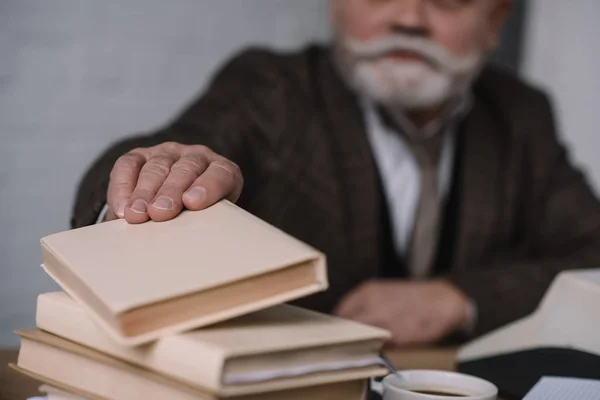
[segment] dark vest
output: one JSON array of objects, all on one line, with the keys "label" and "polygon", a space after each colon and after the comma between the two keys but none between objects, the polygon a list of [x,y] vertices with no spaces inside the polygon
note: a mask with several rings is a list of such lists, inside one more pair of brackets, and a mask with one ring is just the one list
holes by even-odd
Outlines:
[{"label": "dark vest", "polygon": [[[455,241],[458,236],[458,225],[461,199],[460,198],[460,191],[462,176],[462,154],[464,146],[464,124],[459,124],[456,134],[455,151],[450,189],[445,202],[436,258],[432,272],[432,276],[438,276],[447,272],[452,264],[455,247]],[[383,258],[380,270],[382,278],[404,278],[409,277],[404,258],[397,254],[393,242],[391,221],[382,182],[380,177],[379,185],[382,202],[382,234]]]}]

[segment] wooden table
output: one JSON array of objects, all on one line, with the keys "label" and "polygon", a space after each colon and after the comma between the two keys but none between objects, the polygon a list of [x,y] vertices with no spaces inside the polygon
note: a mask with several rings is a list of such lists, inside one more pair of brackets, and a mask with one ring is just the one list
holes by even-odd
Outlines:
[{"label": "wooden table", "polygon": [[[444,349],[425,349],[393,350],[386,353],[391,362],[399,369],[436,369],[453,370],[456,350],[452,348]],[[17,350],[0,350],[0,400],[24,400],[29,397],[34,396],[39,394],[37,390],[39,383],[28,378],[24,377],[7,367],[8,363],[16,362],[17,356]]]},{"label": "wooden table", "polygon": [[8,363],[16,362],[18,352],[15,350],[0,350],[0,400],[24,400],[29,397],[39,395],[37,388],[40,384],[35,381],[23,376],[8,368]]}]

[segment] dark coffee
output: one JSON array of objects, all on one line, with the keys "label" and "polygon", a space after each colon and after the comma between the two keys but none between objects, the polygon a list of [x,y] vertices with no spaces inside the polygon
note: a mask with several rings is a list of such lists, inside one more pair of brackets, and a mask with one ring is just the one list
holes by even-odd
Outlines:
[{"label": "dark coffee", "polygon": [[432,390],[409,390],[412,392],[421,394],[434,395],[438,396],[459,397],[467,397],[470,395],[466,394],[456,393],[442,391]]}]

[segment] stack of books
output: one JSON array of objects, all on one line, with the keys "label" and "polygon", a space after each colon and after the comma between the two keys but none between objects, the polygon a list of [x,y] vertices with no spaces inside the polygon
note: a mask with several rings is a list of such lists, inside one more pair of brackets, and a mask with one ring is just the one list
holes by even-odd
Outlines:
[{"label": "stack of books", "polygon": [[50,400],[103,399],[115,400],[150,399],[196,400],[221,399],[269,400],[282,399],[362,400],[366,397],[369,378],[386,374],[378,353],[389,336],[387,331],[300,308],[284,303],[327,289],[326,259],[321,253],[227,201],[222,201],[203,211],[185,211],[176,218],[167,222],[132,225],[120,220],[54,234],[42,238],[43,268],[60,286],[63,291],[41,294],[37,300],[36,329],[16,332],[21,338],[19,357],[13,368],[42,382],[40,389]]}]

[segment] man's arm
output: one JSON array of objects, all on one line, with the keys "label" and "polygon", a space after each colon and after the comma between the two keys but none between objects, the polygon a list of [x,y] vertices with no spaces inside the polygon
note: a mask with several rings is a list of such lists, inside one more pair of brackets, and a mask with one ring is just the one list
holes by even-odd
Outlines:
[{"label": "man's arm", "polygon": [[550,105],[545,97],[540,96],[539,103],[544,111],[531,128],[529,159],[528,163],[531,171],[531,186],[522,223],[523,247],[511,254],[502,254],[497,256],[492,264],[470,268],[452,273],[447,277],[477,304],[478,314],[474,334],[482,334],[533,312],[556,275],[563,270],[600,266],[600,204],[582,174],[571,165],[565,148],[558,141]]},{"label": "man's arm", "polygon": [[79,185],[75,200],[71,221],[71,227],[79,227],[95,223],[107,201],[107,194],[111,171],[117,160],[126,153],[138,148],[147,148],[167,142],[173,142],[190,145],[203,144],[219,155],[236,163],[244,171],[252,172],[253,168],[246,167],[253,162],[252,149],[262,143],[262,149],[269,149],[265,144],[264,130],[257,127],[269,127],[268,115],[256,113],[256,109],[270,109],[275,102],[281,109],[281,102],[277,100],[279,86],[272,68],[268,64],[270,58],[260,51],[247,51],[235,57],[218,72],[204,94],[189,106],[175,120],[159,131],[150,134],[131,137],[110,146],[88,169]]}]

